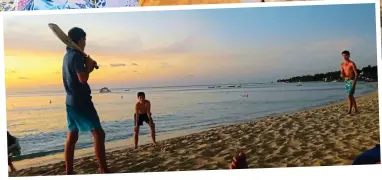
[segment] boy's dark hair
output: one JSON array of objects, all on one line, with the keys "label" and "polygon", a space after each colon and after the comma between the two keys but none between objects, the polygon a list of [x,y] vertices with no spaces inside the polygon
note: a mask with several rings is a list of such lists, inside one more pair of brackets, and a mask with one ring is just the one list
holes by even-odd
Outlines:
[{"label": "boy's dark hair", "polygon": [[348,50],[344,50],[344,52],[343,50],[341,54],[344,55],[344,54],[350,56],[350,52]]},{"label": "boy's dark hair", "polygon": [[145,97],[145,93],[143,92],[138,92],[137,97],[143,96],[144,97]]},{"label": "boy's dark hair", "polygon": [[80,41],[81,39],[86,37],[86,34],[84,30],[80,28],[76,27],[73,27],[73,28],[69,30],[68,35],[68,36],[73,42],[78,43],[79,39]]}]

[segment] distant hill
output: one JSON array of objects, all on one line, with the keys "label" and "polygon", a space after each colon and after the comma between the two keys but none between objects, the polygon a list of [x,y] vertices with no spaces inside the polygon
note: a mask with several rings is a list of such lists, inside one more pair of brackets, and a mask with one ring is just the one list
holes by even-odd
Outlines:
[{"label": "distant hill", "polygon": [[[342,79],[340,76],[340,71],[332,71],[334,72],[318,73],[320,74],[308,75],[298,76],[290,78],[277,80],[277,82],[309,82],[322,81],[326,82],[337,81],[342,81]],[[370,66],[364,67],[360,70],[358,68],[359,78],[357,79],[369,82],[374,82],[378,81],[378,77],[377,66],[373,66],[369,65]]]}]

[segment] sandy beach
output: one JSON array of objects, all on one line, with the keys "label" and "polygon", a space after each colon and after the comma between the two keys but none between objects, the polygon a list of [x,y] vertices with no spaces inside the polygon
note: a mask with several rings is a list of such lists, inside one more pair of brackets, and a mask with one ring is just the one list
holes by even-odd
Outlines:
[{"label": "sandy beach", "polygon": [[[380,140],[378,106],[378,93],[374,92],[357,98],[361,114],[346,115],[347,103],[343,102],[299,112],[266,118],[243,124],[225,126],[202,132],[161,141],[155,147],[149,144],[140,146],[137,150],[130,148],[111,151],[107,152],[108,163],[113,171],[117,173],[198,170],[208,170],[227,169],[232,157],[237,151],[242,150],[248,155],[249,168],[290,167],[315,166],[350,165],[355,156],[377,144]],[[58,163],[24,169],[8,174],[12,176],[61,175],[65,173],[64,161]],[[94,156],[77,158],[74,167],[78,174],[92,174],[98,172],[98,167]]]}]

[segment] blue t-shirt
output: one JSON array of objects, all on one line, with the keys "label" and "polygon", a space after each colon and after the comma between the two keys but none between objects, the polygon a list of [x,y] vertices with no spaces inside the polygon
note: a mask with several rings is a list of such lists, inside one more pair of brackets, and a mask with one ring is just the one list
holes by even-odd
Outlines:
[{"label": "blue t-shirt", "polygon": [[360,165],[375,164],[381,162],[381,155],[380,144],[378,144],[373,148],[364,152],[357,157],[356,158],[353,162],[353,165]]},{"label": "blue t-shirt", "polygon": [[78,107],[82,108],[92,104],[91,99],[92,99],[91,94],[90,86],[86,83],[81,83],[78,78],[77,73],[82,72],[86,72],[87,70],[85,66],[85,61],[84,57],[82,53],[76,50],[67,47],[67,51],[64,57],[62,69],[63,77],[63,83],[65,88],[66,94],[66,104],[71,106]]}]

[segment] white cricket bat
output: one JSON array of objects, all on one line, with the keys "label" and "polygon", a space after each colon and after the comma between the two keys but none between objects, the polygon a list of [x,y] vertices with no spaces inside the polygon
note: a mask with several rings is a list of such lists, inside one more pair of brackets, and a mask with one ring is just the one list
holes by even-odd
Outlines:
[{"label": "white cricket bat", "polygon": [[[49,27],[58,38],[65,44],[69,47],[73,49],[75,49],[81,52],[85,56],[89,56],[75,43],[62,31],[58,25],[51,23],[48,24]],[[98,65],[95,65],[96,70],[97,69],[99,68]]]}]

